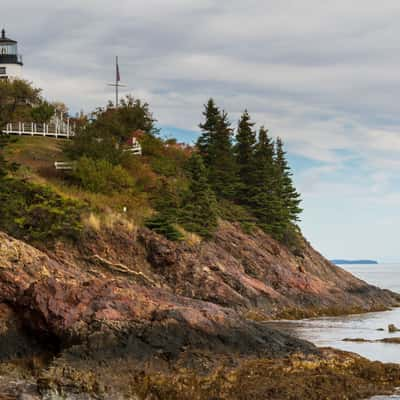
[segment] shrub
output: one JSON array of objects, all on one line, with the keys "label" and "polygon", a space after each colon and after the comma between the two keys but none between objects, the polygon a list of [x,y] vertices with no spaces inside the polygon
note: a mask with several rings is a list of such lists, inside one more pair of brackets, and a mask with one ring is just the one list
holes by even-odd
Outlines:
[{"label": "shrub", "polygon": [[78,162],[75,170],[73,174],[79,185],[83,188],[92,192],[103,193],[111,193],[119,191],[132,189],[134,185],[134,181],[127,171],[120,165],[115,166],[106,160],[96,160],[86,157],[82,157]]},{"label": "shrub", "polygon": [[147,227],[155,232],[164,236],[169,240],[174,241],[178,241],[183,240],[183,235],[179,231],[169,220],[167,217],[161,214],[159,214],[154,217],[146,221],[146,227]]},{"label": "shrub", "polygon": [[24,240],[41,242],[63,238],[76,239],[82,230],[81,215],[85,208],[83,204],[62,197],[53,192],[49,188],[10,178],[4,178],[0,180],[0,228],[11,235]]},{"label": "shrub", "polygon": [[41,104],[31,109],[31,117],[34,122],[39,123],[48,123],[51,119],[55,112],[55,107],[44,100]]}]

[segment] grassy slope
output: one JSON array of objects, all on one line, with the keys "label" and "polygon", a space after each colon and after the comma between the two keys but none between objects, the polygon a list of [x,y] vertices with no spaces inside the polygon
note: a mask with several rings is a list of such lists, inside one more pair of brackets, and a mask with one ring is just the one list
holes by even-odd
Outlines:
[{"label": "grassy slope", "polygon": [[143,192],[138,192],[136,196],[128,196],[123,193],[118,193],[107,195],[89,192],[66,182],[66,178],[68,178],[68,172],[56,171],[54,164],[55,161],[66,161],[65,157],[62,151],[62,146],[65,140],[45,137],[32,137],[25,136],[21,137],[15,137],[12,143],[6,147],[5,156],[9,161],[18,163],[21,167],[16,174],[18,178],[23,178],[35,183],[48,185],[55,191],[62,196],[87,202],[91,207],[99,216],[103,216],[113,214],[122,214],[123,207],[127,207],[129,219],[138,224],[142,223],[143,219],[150,215],[152,211],[146,196]]}]

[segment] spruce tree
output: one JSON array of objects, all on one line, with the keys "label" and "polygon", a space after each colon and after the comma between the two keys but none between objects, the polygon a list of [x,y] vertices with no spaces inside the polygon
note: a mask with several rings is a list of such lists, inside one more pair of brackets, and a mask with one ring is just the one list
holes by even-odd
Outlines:
[{"label": "spruce tree", "polygon": [[224,198],[232,200],[235,196],[237,189],[238,182],[237,173],[237,168],[234,155],[232,141],[233,131],[226,112],[222,111],[218,119],[216,135],[211,147],[210,152],[211,158],[208,167],[208,172],[209,182],[212,188],[218,196]]},{"label": "spruce tree", "polygon": [[276,151],[275,162],[277,193],[280,198],[283,202],[284,207],[290,222],[297,222],[302,211],[300,207],[301,201],[301,196],[297,191],[293,183],[291,170],[287,162],[282,140],[278,137],[276,141]]},{"label": "spruce tree", "polygon": [[183,239],[182,235],[175,226],[178,222],[178,215],[181,204],[181,194],[179,188],[177,188],[175,182],[165,179],[163,179],[153,203],[154,207],[158,213],[147,220],[145,226],[172,241],[178,241]]},{"label": "spruce tree", "polygon": [[226,112],[220,111],[212,99],[210,99],[203,113],[205,120],[200,126],[203,131],[197,142],[199,153],[202,157],[206,168],[209,182],[212,188],[218,196],[224,198],[232,200],[235,196],[238,180],[236,174],[236,165],[233,150],[232,141],[233,131]]},{"label": "spruce tree", "polygon": [[217,204],[215,195],[208,183],[206,169],[200,155],[194,153],[188,161],[187,169],[190,179],[189,191],[185,199],[180,218],[180,222],[184,228],[191,232],[197,233],[204,237],[211,237],[217,227]]},{"label": "spruce tree", "polygon": [[200,136],[197,141],[196,145],[200,154],[203,158],[203,159],[207,166],[210,162],[210,149],[215,138],[217,130],[217,126],[220,116],[220,111],[211,97],[208,102],[204,107],[203,115],[204,117],[204,122],[199,125],[202,132]]},{"label": "spruce tree", "polygon": [[278,194],[276,188],[276,179],[274,159],[275,151],[273,141],[269,138],[267,129],[260,127],[259,136],[255,151],[254,160],[254,184],[249,191],[249,204],[254,215],[258,221],[258,225],[265,231],[271,234],[275,237],[278,237],[283,225],[286,221],[283,203]]},{"label": "spruce tree", "polygon": [[235,154],[238,167],[238,171],[240,179],[240,184],[238,192],[238,196],[240,201],[245,204],[248,204],[248,193],[254,185],[254,178],[255,170],[254,165],[255,147],[257,140],[254,128],[255,123],[251,121],[250,115],[246,109],[239,121],[236,137]]}]

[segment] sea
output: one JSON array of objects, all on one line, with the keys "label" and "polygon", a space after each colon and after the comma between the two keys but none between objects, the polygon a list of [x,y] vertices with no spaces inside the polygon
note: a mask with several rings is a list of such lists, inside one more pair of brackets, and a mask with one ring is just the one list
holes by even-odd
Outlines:
[{"label": "sea", "polygon": [[[342,341],[346,338],[360,338],[370,340],[376,340],[391,337],[400,337],[400,333],[388,333],[388,325],[393,324],[400,328],[400,307],[389,311],[346,316],[317,318],[297,321],[279,321],[275,323],[278,327],[283,328],[298,337],[309,341],[320,347],[333,347],[343,350],[357,353],[371,360],[386,362],[400,363],[400,344],[380,343],[363,343]],[[373,285],[400,293],[400,263],[396,264],[356,265],[340,266],[352,274]],[[400,399],[400,395],[391,397],[374,397],[374,400],[393,399]]]}]

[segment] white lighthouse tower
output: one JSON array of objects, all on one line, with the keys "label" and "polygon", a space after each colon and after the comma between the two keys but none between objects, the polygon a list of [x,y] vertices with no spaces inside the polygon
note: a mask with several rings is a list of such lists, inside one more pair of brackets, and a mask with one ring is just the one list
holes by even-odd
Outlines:
[{"label": "white lighthouse tower", "polygon": [[18,54],[18,45],[17,41],[7,38],[4,28],[1,32],[0,43],[0,79],[9,79],[22,78],[22,66],[23,68],[22,56]]}]

